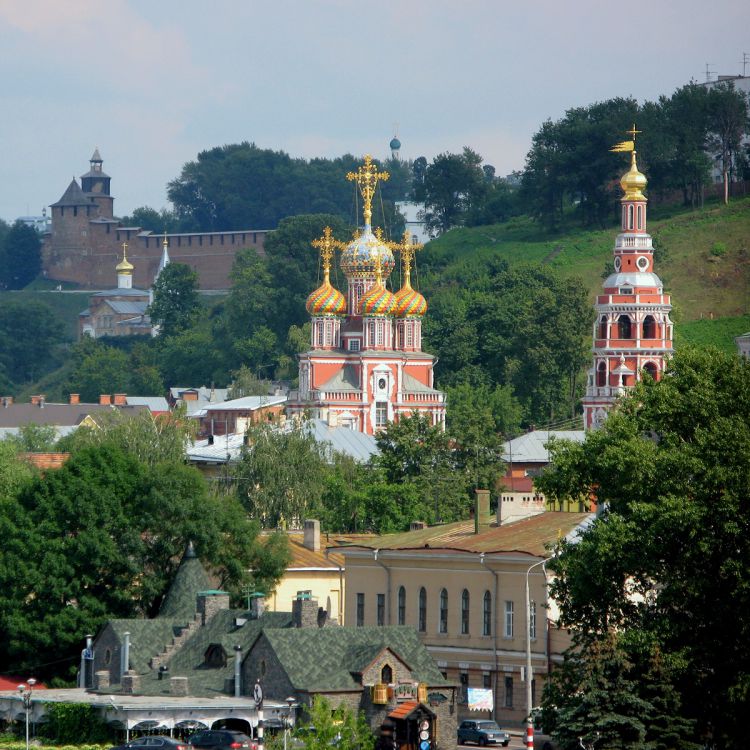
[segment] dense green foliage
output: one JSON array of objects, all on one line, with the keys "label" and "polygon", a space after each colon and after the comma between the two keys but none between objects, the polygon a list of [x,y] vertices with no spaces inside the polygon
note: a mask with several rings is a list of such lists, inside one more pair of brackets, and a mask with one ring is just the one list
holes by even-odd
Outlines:
[{"label": "dense green foliage", "polygon": [[149,305],[148,312],[152,322],[158,326],[161,335],[170,336],[189,328],[200,308],[198,293],[198,274],[186,264],[178,263],[169,263],[159,274],[153,285],[153,302]]},{"label": "dense green foliage", "polygon": [[324,696],[316,695],[307,713],[308,724],[297,727],[292,735],[307,750],[328,750],[332,747],[339,747],[349,750],[372,750],[375,739],[364,712],[355,712],[343,701],[335,710]]},{"label": "dense green foliage", "polygon": [[0,287],[16,290],[21,289],[37,277],[41,270],[42,265],[41,254],[41,241],[36,229],[18,220],[8,230],[3,232],[2,244],[0,248]]},{"label": "dense green foliage", "polygon": [[112,729],[103,721],[95,707],[89,704],[79,703],[59,702],[61,703],[50,703],[46,708],[46,720],[40,727],[40,734],[56,744],[104,743],[111,739]]},{"label": "dense green foliage", "polygon": [[[603,642],[617,634],[617,645],[632,666],[619,668],[624,680],[637,676],[639,695],[654,702],[642,691],[663,685],[656,693],[674,704],[670,714],[696,724],[696,732],[718,748],[742,747],[746,733],[742,717],[750,695],[750,625],[741,614],[750,608],[750,483],[750,364],[732,354],[684,348],[670,361],[668,373],[658,384],[648,379],[639,384],[600,430],[589,433],[584,443],[553,446],[554,465],[538,482],[548,497],[595,492],[606,511],[577,544],[563,544],[563,555],[553,562],[557,575],[552,590],[561,607],[561,625],[577,629],[581,635],[572,663],[577,670],[595,669]],[[561,707],[559,733],[574,731],[576,696],[568,679],[577,679],[574,672],[561,671],[547,700]],[[648,676],[655,658],[662,665],[658,683],[651,682]]]},{"label": "dense green foliage", "polygon": [[33,671],[39,674],[69,674],[75,670],[82,633],[96,632],[108,618],[153,615],[158,609],[188,541],[192,540],[205,563],[210,566],[221,586],[237,594],[248,581],[261,588],[271,588],[289,561],[283,536],[260,542],[259,526],[248,519],[240,504],[231,496],[211,494],[201,473],[183,463],[184,430],[180,418],[161,420],[146,413],[132,420],[114,417],[96,429],[81,428],[62,445],[73,453],[64,467],[39,477],[17,458],[15,441],[0,441],[0,528],[4,545],[0,569],[0,661],[11,671]]}]

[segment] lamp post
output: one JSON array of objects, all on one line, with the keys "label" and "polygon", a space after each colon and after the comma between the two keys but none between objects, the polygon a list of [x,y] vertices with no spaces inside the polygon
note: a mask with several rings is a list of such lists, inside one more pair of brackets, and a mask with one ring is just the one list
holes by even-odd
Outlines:
[{"label": "lamp post", "polygon": [[284,718],[284,750],[288,750],[287,749],[288,736],[292,726],[291,715],[292,709],[295,703],[295,698],[292,696],[288,696],[286,700],[288,707],[288,711]]},{"label": "lamp post", "polygon": [[25,742],[26,750],[29,750],[30,740],[29,734],[30,714],[32,703],[32,696],[33,688],[36,683],[35,678],[29,678],[26,683],[18,686],[18,691],[22,701],[25,712]]},{"label": "lamp post", "polygon": [[545,586],[546,584],[546,573],[545,564],[555,557],[553,555],[529,566],[526,572],[525,585],[526,627],[526,701],[527,705],[526,736],[525,745],[528,750],[533,750],[534,744],[533,738],[534,730],[532,716],[532,684],[530,610],[531,605],[529,583],[529,576],[532,570],[540,565],[545,572]]}]

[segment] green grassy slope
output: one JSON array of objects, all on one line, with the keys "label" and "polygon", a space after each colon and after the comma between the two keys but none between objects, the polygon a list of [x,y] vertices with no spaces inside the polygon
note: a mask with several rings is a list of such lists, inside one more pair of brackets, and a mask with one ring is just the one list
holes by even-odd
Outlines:
[{"label": "green grassy slope", "polygon": [[[52,308],[58,318],[64,324],[66,337],[71,340],[75,340],[77,336],[78,314],[88,307],[88,300],[90,292],[85,293],[48,291],[35,289],[31,287],[20,291],[10,291],[0,292],[0,306],[7,302],[18,301],[32,301],[44,303]],[[22,328],[22,321],[19,321],[19,327]]]}]

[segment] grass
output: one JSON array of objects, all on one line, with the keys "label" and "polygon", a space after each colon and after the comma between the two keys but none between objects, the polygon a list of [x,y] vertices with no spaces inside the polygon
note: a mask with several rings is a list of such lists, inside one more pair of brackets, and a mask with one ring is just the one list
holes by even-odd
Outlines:
[{"label": "grass", "polygon": [[[47,291],[27,288],[19,291],[8,291],[0,292],[0,306],[15,301],[30,301],[43,303],[51,307],[58,319],[62,321],[65,327],[65,337],[74,341],[77,337],[78,314],[88,307],[88,293]],[[22,327],[22,321],[19,321],[19,331]]]}]

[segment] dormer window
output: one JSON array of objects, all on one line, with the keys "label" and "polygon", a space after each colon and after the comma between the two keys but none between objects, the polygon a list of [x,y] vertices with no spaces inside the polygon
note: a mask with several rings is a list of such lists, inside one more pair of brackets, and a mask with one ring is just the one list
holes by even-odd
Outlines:
[{"label": "dormer window", "polygon": [[204,654],[204,666],[208,668],[222,668],[227,666],[227,655],[222,645],[217,643],[214,643],[209,645]]},{"label": "dormer window", "polygon": [[632,295],[633,293],[633,288],[627,287],[623,287],[619,289],[619,293],[625,295]]},{"label": "dormer window", "polygon": [[393,670],[389,664],[385,664],[381,671],[381,680],[380,680],[382,684],[389,685],[393,683]]}]

